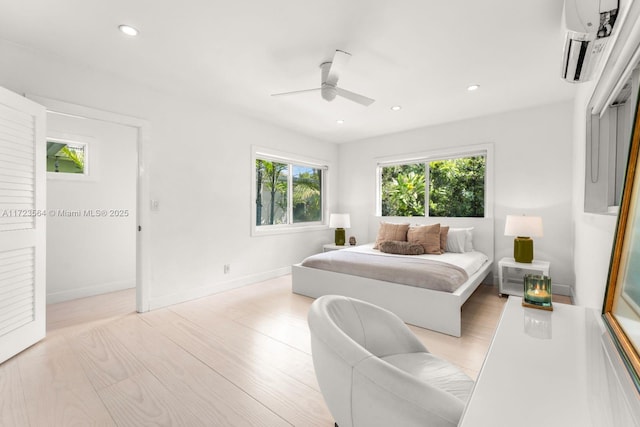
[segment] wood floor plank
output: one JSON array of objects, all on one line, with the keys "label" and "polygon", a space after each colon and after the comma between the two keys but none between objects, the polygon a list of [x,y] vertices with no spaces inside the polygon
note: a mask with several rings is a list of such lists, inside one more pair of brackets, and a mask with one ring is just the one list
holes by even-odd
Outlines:
[{"label": "wood floor plank", "polygon": [[236,321],[270,337],[278,341],[282,342],[311,355],[310,339],[306,319],[302,319],[285,313],[278,314],[278,315],[258,313],[254,313],[239,317]]},{"label": "wood floor plank", "polygon": [[0,426],[28,426],[29,422],[27,412],[20,375],[17,358],[13,358],[0,365]]},{"label": "wood floor plank", "polygon": [[186,408],[211,425],[248,426],[258,425],[269,426],[282,426],[290,425],[232,383],[152,328],[137,316],[131,316],[109,325],[109,331],[118,337],[128,349],[136,354],[144,365],[175,398],[173,405]]},{"label": "wood floor plank", "polygon": [[78,425],[109,426],[114,425],[113,420],[82,369],[73,351],[68,347],[53,351],[19,357],[18,360],[23,389],[30,425],[35,426],[65,426]]},{"label": "wood floor plank", "polygon": [[106,332],[105,327],[95,327],[68,338],[69,341],[88,377],[95,389],[100,389],[114,384],[143,372],[144,368],[131,351],[123,346],[113,335]]},{"label": "wood floor plank", "polygon": [[232,382],[293,425],[316,426],[325,426],[333,422],[320,393],[282,373],[267,364],[255,363],[228,349],[224,342],[208,334],[207,330],[184,319],[169,310],[158,310],[141,315],[143,319],[161,330],[167,337]]},{"label": "wood floor plank", "polygon": [[[236,354],[241,354],[245,360],[250,360],[254,363],[263,363],[278,369],[285,375],[289,376],[319,391],[309,349],[307,353],[274,338],[268,329],[264,332],[253,329],[240,322],[242,318],[233,320],[220,316],[204,307],[193,308],[189,307],[171,307],[170,310],[206,329],[210,337],[214,337],[227,348]],[[302,340],[310,341],[308,327],[305,326],[305,330],[297,331],[303,334]],[[275,329],[280,325],[276,324]]]},{"label": "wood floor plank", "polygon": [[96,324],[107,322],[115,318],[121,317],[135,312],[135,289],[128,289],[120,291],[114,292],[108,294],[108,299],[105,304],[105,297],[101,295],[93,297],[84,298],[47,305],[47,334],[66,328],[75,328],[77,333],[78,328],[84,328],[96,326]]},{"label": "wood floor plank", "polygon": [[125,427],[152,426],[211,426],[208,421],[200,418],[192,413],[186,408],[178,408],[173,403],[175,398],[150,372],[145,371],[132,377],[98,391],[99,395],[113,417],[117,425]]}]

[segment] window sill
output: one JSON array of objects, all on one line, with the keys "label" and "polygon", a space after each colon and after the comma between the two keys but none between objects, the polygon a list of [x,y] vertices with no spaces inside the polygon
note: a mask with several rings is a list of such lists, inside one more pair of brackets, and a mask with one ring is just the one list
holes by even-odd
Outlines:
[{"label": "window sill", "polygon": [[315,224],[313,225],[295,225],[273,226],[261,226],[259,227],[253,226],[251,230],[251,236],[254,237],[287,234],[304,232],[308,232],[329,230],[328,225],[324,224]]},{"label": "window sill", "polygon": [[95,177],[88,174],[73,173],[55,172],[51,172],[47,171],[46,175],[48,180],[72,181],[81,182],[85,182],[96,181]]}]

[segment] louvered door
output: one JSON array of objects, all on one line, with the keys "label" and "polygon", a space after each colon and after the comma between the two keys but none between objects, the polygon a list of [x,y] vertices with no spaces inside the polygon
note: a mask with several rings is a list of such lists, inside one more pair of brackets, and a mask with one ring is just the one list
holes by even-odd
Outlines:
[{"label": "louvered door", "polygon": [[46,298],[45,285],[46,169],[45,108],[4,88],[0,88],[0,363],[1,363],[45,337],[45,320]]}]

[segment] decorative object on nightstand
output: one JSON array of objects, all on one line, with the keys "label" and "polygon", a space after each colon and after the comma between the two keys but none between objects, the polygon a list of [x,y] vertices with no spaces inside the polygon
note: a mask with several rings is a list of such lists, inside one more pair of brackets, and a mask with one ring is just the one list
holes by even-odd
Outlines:
[{"label": "decorative object on nightstand", "polygon": [[353,236],[352,235],[349,239],[349,243],[351,246],[355,246],[356,244],[356,238]]},{"label": "decorative object on nightstand", "polygon": [[553,309],[552,302],[551,279],[549,276],[544,275],[526,274],[524,277],[524,296],[522,302],[522,306],[541,309],[552,311]]},{"label": "decorative object on nightstand", "polygon": [[543,228],[541,216],[529,216],[507,215],[504,232],[505,236],[515,236],[514,243],[514,258],[516,262],[523,263],[531,263],[534,257],[533,252],[533,241],[530,237],[543,237]]},{"label": "decorative object on nightstand", "polygon": [[329,226],[331,228],[335,228],[335,244],[339,246],[345,246],[345,228],[350,228],[350,215],[347,213],[333,213],[330,215]]}]

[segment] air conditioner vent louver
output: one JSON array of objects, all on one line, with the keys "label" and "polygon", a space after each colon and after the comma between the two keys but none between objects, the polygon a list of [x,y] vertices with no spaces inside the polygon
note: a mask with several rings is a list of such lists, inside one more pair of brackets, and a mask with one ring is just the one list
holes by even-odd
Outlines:
[{"label": "air conditioner vent louver", "polygon": [[562,71],[562,78],[573,83],[579,83],[591,79],[595,67],[606,45],[608,38],[611,34],[618,14],[618,0],[565,0],[564,9],[564,23],[567,30],[563,54]]}]

